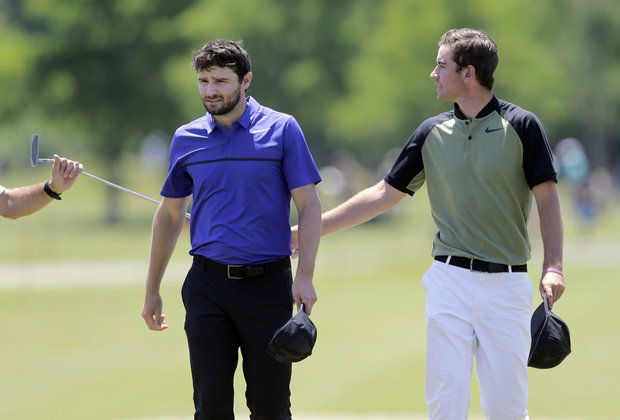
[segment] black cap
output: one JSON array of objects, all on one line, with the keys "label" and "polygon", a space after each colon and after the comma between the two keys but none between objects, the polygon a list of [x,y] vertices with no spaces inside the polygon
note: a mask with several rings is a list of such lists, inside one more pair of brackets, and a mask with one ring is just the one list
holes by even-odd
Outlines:
[{"label": "black cap", "polygon": [[276,331],[266,350],[269,355],[276,360],[283,363],[299,362],[312,354],[312,350],[316,341],[317,335],[316,327],[305,312],[302,304],[298,313],[291,318],[287,323]]},{"label": "black cap", "polygon": [[528,366],[541,369],[545,369],[552,368],[560,364],[571,352],[571,344],[569,330],[565,322],[555,314],[549,310],[546,295],[542,302],[532,315],[531,326],[532,342],[528,362]]}]

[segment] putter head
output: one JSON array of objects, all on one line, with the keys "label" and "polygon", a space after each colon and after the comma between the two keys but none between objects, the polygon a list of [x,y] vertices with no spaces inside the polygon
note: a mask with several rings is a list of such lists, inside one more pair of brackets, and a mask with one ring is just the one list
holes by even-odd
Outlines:
[{"label": "putter head", "polygon": [[30,162],[32,167],[36,167],[38,162],[39,148],[39,138],[38,134],[33,134],[31,143]]}]

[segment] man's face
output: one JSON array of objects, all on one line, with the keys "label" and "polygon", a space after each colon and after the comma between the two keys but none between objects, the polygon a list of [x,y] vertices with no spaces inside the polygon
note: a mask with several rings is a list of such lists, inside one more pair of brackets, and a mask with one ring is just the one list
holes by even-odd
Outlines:
[{"label": "man's face", "polygon": [[250,85],[246,75],[241,83],[237,74],[231,68],[214,66],[198,72],[199,92],[204,106],[207,112],[214,116],[226,115],[235,109],[239,104],[241,99],[245,100],[245,90]]},{"label": "man's face", "polygon": [[464,93],[464,88],[463,73],[467,69],[462,69],[457,72],[458,65],[453,61],[451,47],[443,45],[439,48],[437,56],[437,62],[436,66],[431,73],[430,78],[434,80],[436,85],[437,97],[439,100],[456,102]]}]

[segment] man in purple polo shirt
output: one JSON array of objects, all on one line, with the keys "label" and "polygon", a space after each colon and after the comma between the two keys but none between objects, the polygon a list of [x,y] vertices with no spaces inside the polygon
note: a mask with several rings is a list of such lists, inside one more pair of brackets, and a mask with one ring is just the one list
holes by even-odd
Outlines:
[{"label": "man in purple polo shirt", "polygon": [[[185,329],[188,341],[194,391],[195,419],[233,419],[233,378],[241,348],[246,385],[246,400],[253,419],[291,419],[290,394],[291,364],[277,362],[268,356],[265,350],[275,331],[291,317],[293,302],[298,306],[303,302],[308,315],[317,299],[312,281],[321,228],[321,208],[315,186],[321,180],[299,125],[293,117],[264,107],[246,93],[252,80],[250,59],[241,42],[218,40],[207,43],[193,55],[193,64],[198,76],[199,93],[208,114],[179,128],[174,135],[170,150],[169,172],[161,192],[163,199],[154,216],[152,242],[143,315],[149,329],[159,331],[166,330],[159,287],[184,222],[186,209],[192,197],[192,213],[190,225],[192,265],[181,290],[186,312]],[[299,261],[293,283],[290,261],[291,236],[289,222],[291,197],[299,215]]]}]

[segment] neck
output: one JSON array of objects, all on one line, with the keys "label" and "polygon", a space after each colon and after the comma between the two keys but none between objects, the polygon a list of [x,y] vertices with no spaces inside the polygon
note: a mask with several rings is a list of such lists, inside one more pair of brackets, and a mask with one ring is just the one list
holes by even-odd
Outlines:
[{"label": "neck", "polygon": [[479,113],[491,100],[493,96],[493,91],[485,89],[467,95],[455,101],[458,105],[461,111],[467,118],[472,119],[476,117]]}]

